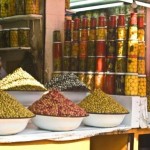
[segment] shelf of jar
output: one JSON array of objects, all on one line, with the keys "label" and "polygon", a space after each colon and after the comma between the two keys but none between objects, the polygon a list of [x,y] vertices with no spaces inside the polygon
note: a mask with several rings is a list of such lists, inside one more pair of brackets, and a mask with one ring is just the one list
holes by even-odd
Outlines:
[{"label": "shelf of jar", "polygon": [[42,15],[32,14],[28,14],[30,15],[17,15],[8,17],[0,18],[0,24],[7,22],[5,23],[10,22],[21,20],[35,20],[43,18],[42,17]]},{"label": "shelf of jar", "polygon": [[0,51],[18,51],[18,50],[22,51],[26,50],[24,51],[29,50],[31,50],[31,47],[7,47],[5,48],[0,48]]}]

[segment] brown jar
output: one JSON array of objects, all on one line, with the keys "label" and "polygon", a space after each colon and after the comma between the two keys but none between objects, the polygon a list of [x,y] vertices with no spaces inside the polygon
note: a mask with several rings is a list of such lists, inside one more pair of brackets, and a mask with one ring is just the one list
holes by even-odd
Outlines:
[{"label": "brown jar", "polygon": [[106,54],[106,41],[96,41],[96,56],[105,56]]}]

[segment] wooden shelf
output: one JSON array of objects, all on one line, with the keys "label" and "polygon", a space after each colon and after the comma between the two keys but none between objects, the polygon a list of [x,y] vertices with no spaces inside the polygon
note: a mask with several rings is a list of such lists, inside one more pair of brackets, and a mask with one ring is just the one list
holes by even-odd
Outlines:
[{"label": "wooden shelf", "polygon": [[0,24],[2,24],[10,22],[15,22],[19,20],[35,20],[43,18],[42,17],[42,15],[31,14],[29,15],[20,15],[12,16],[8,17],[0,18]]},{"label": "wooden shelf", "polygon": [[27,51],[31,50],[31,47],[8,47],[6,48],[0,48],[0,51],[7,51],[5,52],[10,51]]}]

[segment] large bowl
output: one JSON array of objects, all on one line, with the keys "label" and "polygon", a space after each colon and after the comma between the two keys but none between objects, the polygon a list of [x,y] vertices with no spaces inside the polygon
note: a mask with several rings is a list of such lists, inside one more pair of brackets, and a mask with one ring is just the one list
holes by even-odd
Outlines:
[{"label": "large bowl", "polygon": [[62,96],[63,95],[70,100],[77,104],[81,102],[89,93],[90,92],[83,91],[79,92],[81,91],[61,91]]},{"label": "large bowl", "polygon": [[24,130],[26,127],[28,123],[31,118],[19,118],[17,119],[0,119],[0,135],[9,135],[18,133]]},{"label": "large bowl", "polygon": [[84,117],[62,117],[48,116],[40,115],[36,115],[32,120],[33,124],[42,129],[54,131],[68,131],[73,130],[79,127]]},{"label": "large bowl", "polygon": [[83,122],[85,125],[97,127],[114,127],[120,125],[125,117],[126,114],[91,114],[90,112],[89,116],[83,119]]},{"label": "large bowl", "polygon": [[21,103],[25,106],[27,107],[31,105],[32,104],[34,104],[32,103],[40,99],[42,96],[46,91],[6,91],[6,92],[14,97]]}]

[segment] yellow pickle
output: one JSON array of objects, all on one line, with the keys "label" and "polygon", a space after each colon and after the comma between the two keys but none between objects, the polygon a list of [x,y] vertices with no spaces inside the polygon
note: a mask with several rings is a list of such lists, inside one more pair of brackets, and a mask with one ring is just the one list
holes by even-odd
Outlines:
[{"label": "yellow pickle", "polygon": [[137,67],[138,63],[137,62],[137,58],[128,58],[127,61],[127,72],[132,73],[137,73]]},{"label": "yellow pickle", "polygon": [[128,42],[128,56],[137,56],[138,54],[138,41],[136,40],[131,40],[129,41]]},{"label": "yellow pickle", "polygon": [[146,75],[138,75],[138,95],[142,97],[146,96]]},{"label": "yellow pickle", "polygon": [[145,57],[146,51],[146,49],[145,42],[139,42],[138,45],[138,57]]},{"label": "yellow pickle", "polygon": [[146,72],[145,65],[146,67],[145,58],[138,58],[138,73],[141,74],[145,74]]},{"label": "yellow pickle", "polygon": [[138,40],[141,41],[145,41],[145,30],[143,29],[138,29]]},{"label": "yellow pickle", "polygon": [[137,38],[137,33],[138,31],[137,26],[130,26],[129,29],[129,39],[134,40],[138,39]]}]

